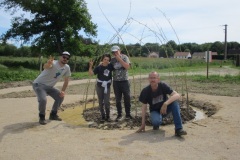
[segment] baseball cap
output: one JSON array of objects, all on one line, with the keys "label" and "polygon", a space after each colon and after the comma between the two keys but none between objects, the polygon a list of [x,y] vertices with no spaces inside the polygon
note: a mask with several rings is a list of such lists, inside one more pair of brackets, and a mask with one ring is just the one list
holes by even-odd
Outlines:
[{"label": "baseball cap", "polygon": [[66,51],[65,51],[61,54],[64,55],[68,55],[70,58],[70,53]]},{"label": "baseball cap", "polygon": [[120,50],[120,47],[118,46],[112,46],[111,51],[114,52]]}]

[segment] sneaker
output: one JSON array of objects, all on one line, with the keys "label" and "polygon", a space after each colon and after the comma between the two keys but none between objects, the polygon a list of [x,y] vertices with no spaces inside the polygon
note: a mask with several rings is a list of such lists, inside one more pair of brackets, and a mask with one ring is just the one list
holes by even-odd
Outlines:
[{"label": "sneaker", "polygon": [[116,122],[121,121],[123,117],[121,116],[123,115],[118,115],[116,119],[115,120]]},{"label": "sneaker", "polygon": [[46,125],[47,123],[45,119],[45,115],[41,114],[39,114],[39,123],[42,125]]},{"label": "sneaker", "polygon": [[51,113],[49,117],[50,120],[62,121],[62,119],[56,114]]},{"label": "sneaker", "polygon": [[47,123],[45,119],[41,119],[40,117],[39,122],[41,125],[46,125]]},{"label": "sneaker", "polygon": [[126,115],[125,120],[129,120],[134,118],[130,115]]},{"label": "sneaker", "polygon": [[159,130],[159,126],[153,126],[153,130]]},{"label": "sneaker", "polygon": [[111,121],[110,117],[108,117],[104,120],[107,122],[111,122]]},{"label": "sneaker", "polygon": [[103,123],[105,122],[105,118],[101,118],[100,122]]},{"label": "sneaker", "polygon": [[175,130],[175,136],[178,136],[187,135],[187,132],[182,129],[177,129],[179,130]]}]

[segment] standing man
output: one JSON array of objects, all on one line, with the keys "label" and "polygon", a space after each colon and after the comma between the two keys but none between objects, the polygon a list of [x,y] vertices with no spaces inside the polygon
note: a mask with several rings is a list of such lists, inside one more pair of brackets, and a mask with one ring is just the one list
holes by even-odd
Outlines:
[{"label": "standing man", "polygon": [[[50,57],[47,63],[44,64],[44,69],[38,77],[34,80],[33,84],[33,88],[36,94],[38,100],[39,118],[39,122],[42,126],[46,124],[45,116],[47,100],[47,95],[51,96],[54,100],[54,102],[49,118],[50,120],[54,120],[61,121],[62,119],[57,115],[58,109],[62,103],[64,99],[65,93],[65,91],[68,85],[69,79],[71,75],[70,66],[69,68],[68,62],[70,57],[70,53],[66,51],[60,55],[59,60],[54,60],[54,57]],[[54,87],[55,85],[63,76],[64,78],[64,82],[61,91],[57,89]]]},{"label": "standing man", "polygon": [[[150,73],[148,78],[149,80],[150,85],[149,85],[142,90],[139,99],[140,102],[142,102],[142,123],[141,127],[137,130],[137,132],[141,132],[145,131],[145,119],[147,107],[147,104],[149,104],[150,114],[150,118],[153,126],[153,130],[158,130],[162,122],[162,116],[166,115],[171,112],[172,112],[175,128],[175,135],[178,136],[186,135],[188,133],[187,132],[183,130],[182,122],[180,113],[180,109],[179,105],[177,101],[180,97],[180,95],[175,91],[170,88],[166,83],[162,82],[160,82],[160,77],[158,73],[154,71]],[[168,95],[170,96],[168,99]]]},{"label": "standing man", "polygon": [[111,60],[111,64],[112,64],[114,68],[113,75],[113,87],[116,100],[117,113],[118,113],[116,120],[117,121],[121,121],[122,119],[122,103],[121,105],[122,96],[123,94],[124,99],[124,103],[126,116],[125,118],[126,120],[131,119],[132,119],[130,108],[131,110],[130,93],[130,84],[128,78],[128,70],[130,67],[130,62],[129,57],[121,53],[120,48],[121,47],[114,45],[116,46],[112,46],[111,51],[114,57]]}]

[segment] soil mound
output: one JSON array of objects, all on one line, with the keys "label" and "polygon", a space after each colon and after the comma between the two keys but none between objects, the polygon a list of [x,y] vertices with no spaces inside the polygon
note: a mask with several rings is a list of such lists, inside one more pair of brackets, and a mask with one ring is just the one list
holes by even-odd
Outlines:
[{"label": "soil mound", "polygon": [[[141,106],[133,105],[135,103],[132,103],[132,119],[127,120],[124,118],[116,123],[115,119],[117,115],[116,109],[114,101],[115,101],[113,97],[111,100],[110,113],[111,122],[107,121],[102,122],[100,112],[98,106],[90,108],[85,109],[82,114],[84,118],[88,123],[89,121],[89,127],[92,128],[102,129],[106,130],[123,129],[134,129],[134,127],[140,127],[141,123]],[[185,123],[194,119],[196,115],[196,111],[194,110],[194,106],[195,107],[201,110],[205,113],[208,117],[211,116],[217,112],[216,106],[212,105],[211,103],[193,99],[187,102],[186,98],[182,98],[179,102],[180,105],[181,115],[183,123]],[[162,125],[166,125],[173,124],[173,118],[171,114],[167,114],[169,115],[164,116],[162,121]],[[147,126],[151,126],[151,122],[149,117],[149,113],[147,111],[146,118],[146,124]],[[62,107],[63,111],[69,107],[73,107],[77,105],[75,104],[69,104]],[[89,100],[88,103],[90,103],[94,100]]]}]

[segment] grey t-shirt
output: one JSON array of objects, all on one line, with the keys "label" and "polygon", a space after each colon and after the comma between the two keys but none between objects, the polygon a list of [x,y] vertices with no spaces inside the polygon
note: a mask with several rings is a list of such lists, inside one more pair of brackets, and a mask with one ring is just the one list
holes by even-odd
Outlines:
[{"label": "grey t-shirt", "polygon": [[[111,62],[114,68],[113,75],[113,81],[123,81],[128,80],[128,70],[123,67],[120,62],[117,61],[115,57],[111,59]],[[123,54],[121,54],[121,59],[125,62],[129,64],[130,64],[130,60],[129,60],[128,56],[127,56]]]},{"label": "grey t-shirt", "polygon": [[35,79],[33,83],[38,83],[43,84],[49,86],[55,86],[56,83],[63,77],[70,77],[71,75],[71,73],[70,68],[68,64],[65,64],[62,68],[60,65],[58,61],[54,60],[53,63],[52,68],[48,69],[44,69],[39,76]]}]

